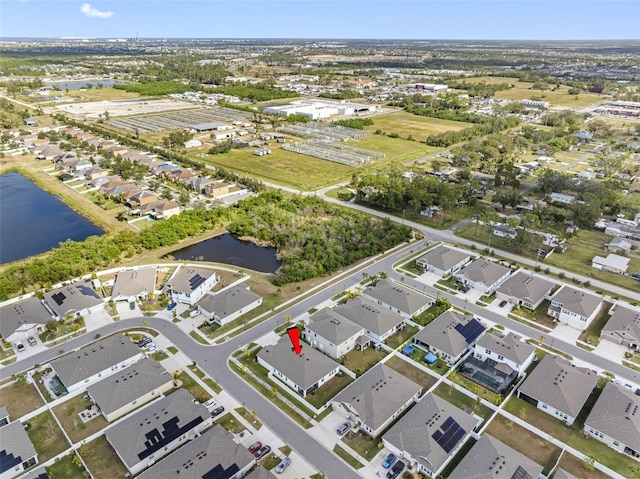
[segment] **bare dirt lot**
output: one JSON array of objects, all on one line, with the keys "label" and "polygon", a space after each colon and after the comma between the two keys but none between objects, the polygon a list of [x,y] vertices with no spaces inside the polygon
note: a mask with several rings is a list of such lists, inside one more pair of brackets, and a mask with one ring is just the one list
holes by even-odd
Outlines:
[{"label": "bare dirt lot", "polygon": [[106,100],[101,101],[59,105],[54,108],[57,110],[62,111],[76,117],[86,119],[98,119],[100,115],[107,111],[110,117],[115,117],[142,114],[156,113],[166,111],[194,108],[194,105],[189,103],[171,99],[166,99],[143,98],[139,99],[117,100],[110,101]]}]

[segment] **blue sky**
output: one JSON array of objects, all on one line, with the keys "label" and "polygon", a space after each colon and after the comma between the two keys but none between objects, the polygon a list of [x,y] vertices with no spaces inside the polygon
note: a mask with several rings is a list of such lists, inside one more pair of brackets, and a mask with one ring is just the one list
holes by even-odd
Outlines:
[{"label": "blue sky", "polygon": [[640,39],[640,0],[555,0],[449,1],[427,0],[314,0],[273,1],[269,0],[179,0],[167,1],[145,0],[78,1],[62,0],[2,0],[0,7],[0,36],[5,37],[136,37],[187,38],[195,37],[216,38],[357,38],[410,39],[554,39],[562,40],[583,39]]}]

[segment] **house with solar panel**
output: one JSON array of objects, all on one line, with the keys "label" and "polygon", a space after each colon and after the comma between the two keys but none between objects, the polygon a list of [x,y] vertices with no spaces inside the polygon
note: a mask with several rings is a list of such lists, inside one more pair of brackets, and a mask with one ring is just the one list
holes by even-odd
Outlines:
[{"label": "house with solar panel", "polygon": [[216,272],[208,269],[191,267],[186,267],[169,279],[163,288],[163,292],[169,296],[172,301],[179,303],[185,303],[193,306],[210,290],[219,282],[220,278]]},{"label": "house with solar panel", "polygon": [[585,422],[583,433],[603,443],[617,451],[640,460],[640,397],[625,389],[619,387],[613,383],[607,382],[600,396],[596,402]]},{"label": "house with solar panel", "polygon": [[10,479],[19,475],[24,471],[38,462],[38,458],[37,453],[23,425],[20,421],[15,421],[0,427],[0,436],[3,440],[0,443],[0,479]]},{"label": "house with solar panel", "polygon": [[448,310],[440,315],[428,324],[413,337],[413,344],[435,354],[452,366],[471,348],[486,329],[482,323],[471,315],[465,315]]},{"label": "house with solar panel", "polygon": [[0,308],[0,335],[6,342],[12,342],[16,340],[25,340],[29,337],[35,337],[40,333],[45,331],[46,323],[53,320],[51,313],[45,307],[41,301],[35,297],[33,297],[22,301],[14,302]]},{"label": "house with solar panel", "polygon": [[146,403],[159,397],[174,386],[172,375],[158,362],[150,358],[146,358],[88,387],[87,393],[99,408],[101,413],[109,422],[113,421]]},{"label": "house with solar panel", "polygon": [[576,367],[563,358],[552,355],[545,355],[518,389],[517,396],[541,410],[563,421],[568,425],[572,425],[579,414],[597,383],[598,379],[597,373],[587,368]]},{"label": "house with solar panel", "polygon": [[519,452],[490,435],[485,433],[473,446],[449,476],[449,479],[474,479],[483,478],[506,479],[536,479],[542,475],[543,467]]},{"label": "house with solar panel", "polygon": [[417,401],[422,391],[422,387],[395,370],[381,363],[376,365],[349,385],[330,401],[334,409],[356,423],[358,428],[373,438],[377,437],[386,428],[412,404]]},{"label": "house with solar panel", "polygon": [[44,294],[43,302],[54,318],[59,320],[69,315],[78,316],[85,316],[104,309],[104,301],[93,288],[90,282],[80,282],[57,288]]},{"label": "house with solar panel", "polygon": [[118,456],[129,471],[133,475],[152,465],[165,455],[198,436],[213,423],[213,419],[207,408],[197,402],[187,390],[181,388],[175,392],[128,416],[127,421],[121,421],[106,430],[106,437]]},{"label": "house with solar panel", "polygon": [[382,439],[384,446],[397,456],[401,458],[422,474],[432,477],[438,476],[448,463],[456,454],[468,439],[475,428],[479,426],[482,421],[480,417],[469,414],[436,395],[429,393],[419,400],[415,406],[385,433]]},{"label": "house with solar panel", "polygon": [[50,366],[58,379],[69,393],[83,389],[93,383],[135,363],[142,358],[142,352],[129,338],[121,334],[114,334],[63,356],[51,362]]},{"label": "house with solar panel", "polygon": [[235,442],[233,436],[220,426],[216,425],[155,464],[137,477],[139,479],[193,479],[197,478],[216,479],[240,479],[245,477],[249,471],[255,464],[255,458],[246,448],[243,444]]},{"label": "house with solar panel", "polygon": [[482,258],[478,258],[467,265],[455,274],[456,279],[465,284],[485,294],[492,294],[501,283],[508,278],[512,271],[510,268],[489,260]]}]

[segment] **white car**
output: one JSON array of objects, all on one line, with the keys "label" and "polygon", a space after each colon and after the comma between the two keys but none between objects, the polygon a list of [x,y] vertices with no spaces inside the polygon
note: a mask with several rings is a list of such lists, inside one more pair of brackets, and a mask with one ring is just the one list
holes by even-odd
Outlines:
[{"label": "white car", "polygon": [[153,344],[150,344],[145,350],[148,354],[152,354],[158,351],[158,347]]},{"label": "white car", "polygon": [[214,398],[210,398],[210,399],[204,402],[203,405],[208,409],[216,405],[217,402],[216,401]]}]

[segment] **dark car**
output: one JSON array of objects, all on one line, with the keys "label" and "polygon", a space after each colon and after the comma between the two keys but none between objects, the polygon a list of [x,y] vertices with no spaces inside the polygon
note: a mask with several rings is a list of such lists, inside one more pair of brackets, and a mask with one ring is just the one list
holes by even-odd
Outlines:
[{"label": "dark car", "polygon": [[168,305],[167,310],[171,311],[172,310],[177,306],[177,303],[175,302],[173,302]]},{"label": "dark car", "polygon": [[153,340],[149,337],[146,337],[145,335],[145,337],[138,341],[137,344],[139,347],[143,347],[151,343],[152,341]]},{"label": "dark car", "polygon": [[394,479],[398,477],[403,470],[406,464],[402,461],[397,461],[393,466],[389,472],[388,470],[386,477],[389,479]]},{"label": "dark car", "polygon": [[468,286],[464,286],[461,291],[462,293],[466,293],[470,291],[471,288]]},{"label": "dark car", "polygon": [[216,417],[216,416],[221,414],[226,409],[222,406],[220,406],[212,410],[211,415],[212,417]]},{"label": "dark car", "polygon": [[390,453],[384,460],[382,463],[382,467],[386,469],[390,468],[396,460],[397,458],[394,454]]},{"label": "dark car", "polygon": [[268,445],[262,446],[259,450],[254,453],[254,457],[259,460],[269,453],[271,451],[271,447]]},{"label": "dark car", "polygon": [[502,300],[499,304],[500,309],[501,308],[504,307],[507,303],[507,301],[506,300]]},{"label": "dark car", "polygon": [[262,447],[262,443],[259,441],[257,441],[248,448],[248,450],[251,454],[255,454],[256,450],[257,451]]},{"label": "dark car", "polygon": [[336,432],[337,432],[337,434],[341,436],[347,432],[347,431],[351,426],[352,425],[348,422],[345,422],[339,426]]}]

